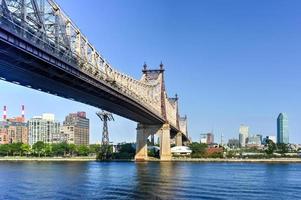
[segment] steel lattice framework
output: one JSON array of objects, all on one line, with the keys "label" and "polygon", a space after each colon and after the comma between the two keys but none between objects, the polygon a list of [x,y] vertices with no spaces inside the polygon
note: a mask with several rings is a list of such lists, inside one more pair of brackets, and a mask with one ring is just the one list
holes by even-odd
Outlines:
[{"label": "steel lattice framework", "polygon": [[77,66],[81,71],[87,74],[94,79],[104,82],[114,89],[119,91],[123,94],[128,96],[146,107],[154,113],[167,121],[175,127],[179,127],[178,98],[168,98],[165,89],[163,64],[160,65],[160,70],[147,70],[146,64],[144,67],[144,73],[140,81],[118,71],[111,66],[82,33],[80,30],[53,0],[0,0],[0,26],[8,28],[20,37],[24,38],[39,47],[62,59],[65,61]]},{"label": "steel lattice framework", "polygon": [[102,145],[109,145],[109,138],[108,123],[106,122],[110,121],[114,121],[114,117],[113,117],[112,113],[111,113],[104,111],[100,111],[102,112],[97,112],[96,114],[103,123],[102,141]]}]

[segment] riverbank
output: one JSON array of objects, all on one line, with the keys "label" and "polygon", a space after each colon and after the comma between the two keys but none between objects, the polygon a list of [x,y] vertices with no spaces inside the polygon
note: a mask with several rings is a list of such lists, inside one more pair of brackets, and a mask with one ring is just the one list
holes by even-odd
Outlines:
[{"label": "riverbank", "polygon": [[57,161],[77,161],[75,162],[82,161],[82,162],[89,161],[96,161],[96,157],[95,156],[93,157],[72,157],[68,158],[64,157],[0,157],[0,162],[3,161],[35,161],[40,162],[46,161],[44,162]]},{"label": "riverbank", "polygon": [[243,159],[235,158],[172,158],[172,161],[177,162],[222,162],[237,163],[241,162],[256,163],[301,163],[301,158],[278,158],[260,159],[253,159],[247,158]]},{"label": "riverbank", "polygon": [[[251,163],[301,163],[301,158],[281,158],[259,159],[248,159],[220,158],[172,158],[172,160],[170,161],[164,161],[167,162],[202,162],[204,163],[209,162],[207,163],[214,162],[235,163],[244,163],[242,162]],[[80,162],[85,162],[96,161],[96,157],[72,157],[68,158],[60,157],[0,157],[0,162],[3,161],[25,161],[46,162],[57,162],[61,161]],[[111,160],[105,162],[135,162],[135,160],[126,159],[124,160]],[[160,159],[156,158],[152,158],[150,156],[147,162],[160,162]]]}]

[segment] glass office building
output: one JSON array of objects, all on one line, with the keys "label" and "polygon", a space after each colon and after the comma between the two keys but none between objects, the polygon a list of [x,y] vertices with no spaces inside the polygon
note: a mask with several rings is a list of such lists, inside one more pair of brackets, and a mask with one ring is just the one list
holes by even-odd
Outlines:
[{"label": "glass office building", "polygon": [[277,143],[281,143],[288,144],[289,142],[288,124],[288,118],[286,114],[284,113],[280,113],[277,119]]}]

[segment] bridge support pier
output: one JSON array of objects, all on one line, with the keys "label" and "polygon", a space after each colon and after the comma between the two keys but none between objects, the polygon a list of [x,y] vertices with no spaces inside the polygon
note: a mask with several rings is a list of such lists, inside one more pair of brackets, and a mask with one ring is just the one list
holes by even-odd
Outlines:
[{"label": "bridge support pier", "polygon": [[163,161],[170,161],[171,159],[170,137],[170,129],[171,129],[169,124],[163,124],[162,126],[152,125],[144,125],[139,123],[137,127],[136,147],[136,151],[135,160],[138,161],[147,161],[148,159],[148,155],[147,142],[148,138],[151,134],[155,134],[158,133],[160,137],[160,160]]},{"label": "bridge support pier", "polygon": [[175,143],[176,141],[176,146],[183,146],[182,137],[182,133],[180,132],[178,132],[176,136],[176,139]]},{"label": "bridge support pier", "polygon": [[160,160],[163,161],[170,161],[171,159],[171,155],[170,138],[170,125],[168,124],[164,124],[161,129],[160,142]]},{"label": "bridge support pier", "polygon": [[147,131],[147,130],[142,124],[138,124],[137,129],[136,146],[136,151],[135,160],[138,161],[146,161],[148,158],[147,141],[149,134]]}]

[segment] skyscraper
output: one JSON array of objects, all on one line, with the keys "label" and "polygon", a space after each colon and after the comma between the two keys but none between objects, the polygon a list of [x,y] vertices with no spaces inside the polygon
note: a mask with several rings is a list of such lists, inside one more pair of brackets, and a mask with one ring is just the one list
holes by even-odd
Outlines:
[{"label": "skyscraper", "polygon": [[68,143],[70,143],[78,145],[88,145],[89,143],[89,120],[90,119],[86,118],[86,113],[84,112],[78,112],[76,113],[72,113],[67,116],[66,117],[64,122],[63,123],[63,127],[61,127],[61,134],[64,135],[64,140]]},{"label": "skyscraper", "polygon": [[249,134],[249,127],[244,125],[240,125],[239,132],[239,141],[240,147],[245,147],[247,138],[248,138]]},{"label": "skyscraper", "polygon": [[280,143],[288,144],[289,142],[288,124],[288,118],[286,114],[284,113],[280,113],[277,119],[277,141],[278,145]]}]

